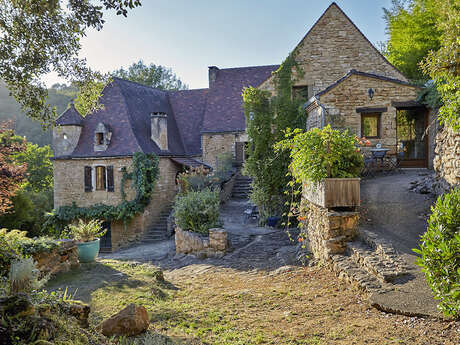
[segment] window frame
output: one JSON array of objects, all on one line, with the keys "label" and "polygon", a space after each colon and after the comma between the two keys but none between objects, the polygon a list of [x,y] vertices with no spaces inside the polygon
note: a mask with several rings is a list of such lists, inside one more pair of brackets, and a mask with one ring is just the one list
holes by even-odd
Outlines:
[{"label": "window frame", "polygon": [[[362,137],[366,137],[368,139],[381,139],[381,119],[382,113],[380,112],[364,112],[366,113],[361,113],[361,135]],[[377,120],[377,136],[366,136],[364,132],[364,119],[367,118],[376,118]]]},{"label": "window frame", "polygon": [[[106,166],[101,165],[97,165],[94,170],[95,172],[95,190],[98,191],[106,191],[107,189],[107,171]],[[102,176],[103,179],[102,184],[102,188],[99,187],[101,187],[100,182],[100,176]],[[101,175],[99,173],[99,169],[103,169]]]},{"label": "window frame", "polygon": [[96,145],[104,145],[104,133],[102,132],[97,132],[96,135]]},{"label": "window frame", "polygon": [[303,89],[307,89],[306,90],[307,95],[305,99],[308,100],[310,97],[310,85],[293,85],[292,88],[292,97],[295,98],[300,96],[301,97],[302,97],[301,92]]}]

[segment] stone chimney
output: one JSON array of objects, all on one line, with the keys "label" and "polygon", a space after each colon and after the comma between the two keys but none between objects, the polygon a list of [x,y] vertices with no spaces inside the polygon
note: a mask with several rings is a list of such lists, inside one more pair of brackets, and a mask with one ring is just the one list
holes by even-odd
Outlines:
[{"label": "stone chimney", "polygon": [[209,86],[210,88],[215,81],[216,81],[217,75],[219,68],[215,66],[209,66],[208,69],[209,82]]},{"label": "stone chimney", "polygon": [[167,121],[167,113],[155,112],[151,114],[151,138],[162,151],[168,151],[168,144]]}]

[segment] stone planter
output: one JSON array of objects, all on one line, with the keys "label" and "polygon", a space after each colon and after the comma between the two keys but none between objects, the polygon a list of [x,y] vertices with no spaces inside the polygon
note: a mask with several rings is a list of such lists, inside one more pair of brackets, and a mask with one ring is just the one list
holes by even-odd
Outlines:
[{"label": "stone planter", "polygon": [[303,198],[318,206],[327,208],[338,207],[353,207],[360,206],[360,178],[327,178],[318,183],[305,182],[303,186]]},{"label": "stone planter", "polygon": [[92,262],[95,260],[98,255],[100,247],[100,239],[96,239],[96,240],[89,242],[85,242],[77,243],[77,248],[79,261],[82,263],[87,263]]},{"label": "stone planter", "polygon": [[183,230],[176,226],[175,235],[176,254],[191,254],[200,257],[219,257],[224,255],[228,248],[228,244],[227,233],[224,229],[216,228],[209,230],[209,236],[205,236],[192,232]]}]

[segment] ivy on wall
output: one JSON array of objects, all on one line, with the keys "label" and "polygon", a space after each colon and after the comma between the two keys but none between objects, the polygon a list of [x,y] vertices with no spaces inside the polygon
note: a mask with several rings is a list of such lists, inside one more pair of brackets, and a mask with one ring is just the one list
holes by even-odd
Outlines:
[{"label": "ivy on wall", "polygon": [[[113,206],[102,204],[96,204],[89,207],[79,207],[74,203],[70,206],[62,206],[54,210],[48,217],[45,225],[52,225],[56,228],[61,228],[68,223],[76,219],[103,219],[109,221],[122,221],[126,222],[132,219],[136,215],[143,212],[148,204],[159,174],[159,160],[157,156],[138,152],[133,155],[133,161],[130,173],[125,169],[122,170],[123,174],[120,185],[120,189],[122,200],[118,205]],[[126,200],[126,194],[124,187],[129,179],[132,187],[137,192],[133,200]]]}]

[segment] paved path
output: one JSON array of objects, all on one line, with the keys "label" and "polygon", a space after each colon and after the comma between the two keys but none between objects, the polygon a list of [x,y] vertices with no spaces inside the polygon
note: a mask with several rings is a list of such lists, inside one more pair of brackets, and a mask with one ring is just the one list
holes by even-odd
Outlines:
[{"label": "paved path", "polygon": [[439,317],[440,315],[436,307],[436,302],[421,270],[415,263],[417,257],[411,249],[419,247],[419,238],[426,230],[426,218],[430,211],[430,207],[435,200],[433,196],[420,194],[409,191],[410,182],[422,178],[428,171],[420,169],[415,170],[405,170],[405,173],[379,177],[362,181],[361,187],[362,213],[360,227],[375,233],[389,242],[400,252],[403,259],[408,263],[411,270],[411,278],[399,285],[394,291],[371,295],[370,300],[371,304],[380,309],[391,312],[395,312],[407,315],[423,315]]},{"label": "paved path", "polygon": [[290,241],[284,229],[276,229],[260,227],[253,221],[246,223],[243,211],[248,208],[249,201],[245,199],[231,199],[221,208],[221,216],[232,247],[230,252],[221,258],[199,259],[191,255],[176,255],[175,250],[174,240],[172,239],[155,243],[141,244],[109,254],[100,254],[101,258],[109,259],[132,260],[143,262],[150,262],[165,269],[175,269],[192,265],[202,265],[199,267],[214,267],[231,268],[244,271],[259,270],[275,270],[283,266],[295,265],[296,244]]}]

